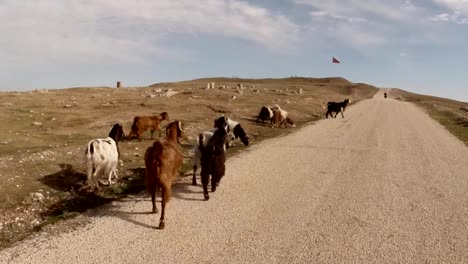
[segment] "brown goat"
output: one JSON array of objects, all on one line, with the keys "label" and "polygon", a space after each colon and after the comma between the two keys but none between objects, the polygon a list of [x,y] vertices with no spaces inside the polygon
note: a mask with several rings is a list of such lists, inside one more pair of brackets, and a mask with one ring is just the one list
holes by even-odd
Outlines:
[{"label": "brown goat", "polygon": [[286,127],[289,125],[292,127],[296,127],[296,126],[293,120],[288,116],[288,112],[285,111],[281,109],[274,109],[273,112],[273,117],[271,121],[272,126],[275,127],[280,127],[284,124],[285,128]]},{"label": "brown goat", "polygon": [[146,186],[151,195],[152,203],[152,212],[157,213],[158,211],[155,202],[155,195],[157,190],[161,187],[162,195],[162,200],[161,205],[162,209],[159,226],[162,230],[165,226],[164,218],[165,214],[165,206],[171,197],[172,191],[172,182],[177,178],[179,170],[183,162],[183,155],[178,144],[178,139],[182,137],[184,132],[182,129],[180,121],[174,121],[167,126],[168,135],[167,135],[165,140],[158,140],[154,142],[153,146],[147,149],[145,155],[146,177]]},{"label": "brown goat", "polygon": [[151,135],[151,139],[153,139],[153,135],[155,130],[159,130],[159,137],[161,137],[161,130],[160,125],[163,120],[169,120],[169,116],[167,112],[163,112],[157,116],[135,116],[134,119],[133,123],[131,127],[131,130],[128,136],[128,140],[130,140],[134,137],[141,141],[141,134],[143,134],[146,130],[150,129]]}]

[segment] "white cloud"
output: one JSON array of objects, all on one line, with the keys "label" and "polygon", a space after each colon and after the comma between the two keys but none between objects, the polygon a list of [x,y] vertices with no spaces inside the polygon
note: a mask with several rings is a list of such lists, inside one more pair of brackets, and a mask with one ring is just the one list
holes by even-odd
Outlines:
[{"label": "white cloud", "polygon": [[450,22],[458,24],[468,24],[468,18],[461,16],[461,14],[457,12],[450,14],[446,13],[442,13],[434,16],[430,18],[431,21],[436,22]]},{"label": "white cloud", "polygon": [[313,11],[309,13],[312,17],[320,19],[324,19],[327,18],[337,20],[345,21],[351,23],[367,22],[367,19],[360,17],[344,16],[326,12],[327,11]]},{"label": "white cloud", "polygon": [[341,40],[344,45],[354,48],[364,53],[370,52],[369,48],[377,48],[385,46],[389,47],[394,46],[419,45],[422,43],[434,43],[439,42],[440,36],[445,34],[443,29],[433,27],[429,32],[427,28],[433,25],[431,20],[437,20],[444,19],[444,15],[437,17],[433,17],[427,6],[422,3],[424,1],[398,0],[349,0],[345,3],[341,0],[295,0],[296,4],[310,9],[309,14],[311,18],[310,25],[317,29],[316,32],[321,32],[326,31],[329,38]]},{"label": "white cloud", "polygon": [[325,1],[321,0],[295,0],[296,4],[308,5],[313,7],[320,11],[326,12],[330,14],[335,14],[343,16],[352,16],[356,17],[371,16],[375,16],[381,19],[387,19],[397,21],[401,21],[414,20],[414,15],[420,12],[422,10],[409,0],[349,0],[345,3],[340,0],[329,0]]},{"label": "white cloud", "polygon": [[[313,9],[309,13],[311,19],[310,24],[319,29],[313,35],[321,34],[326,38],[364,52],[370,47],[384,45],[387,43],[392,29],[380,19],[375,18],[375,12],[380,13],[379,8],[380,2],[374,0],[368,3],[375,8],[370,9],[363,1],[349,0],[353,3],[343,5],[342,1],[334,0],[325,1],[305,0],[297,0],[296,3],[308,6]],[[381,5],[386,6],[385,2]],[[405,1],[400,4],[405,4]]]},{"label": "white cloud", "polygon": [[442,13],[437,15],[436,15],[430,18],[431,21],[438,22],[445,22],[449,21],[451,16],[449,15],[451,14],[446,13]]},{"label": "white cloud", "polygon": [[437,4],[444,7],[451,12],[450,14],[446,12],[432,17],[431,16],[430,20],[436,22],[450,22],[460,24],[468,24],[468,0],[432,0]]},{"label": "white cloud", "polygon": [[464,13],[462,14],[468,15],[468,0],[433,0],[435,3],[445,7],[455,12]]},{"label": "white cloud", "polygon": [[65,60],[91,62],[108,59],[136,62],[144,61],[152,54],[160,55],[175,54],[173,49],[163,44],[171,34],[191,35],[195,36],[214,35],[247,40],[272,49],[279,49],[287,47],[297,39],[300,28],[283,15],[273,13],[267,9],[237,0],[206,0],[202,3],[197,0],[157,0],[137,1],[115,0],[46,0],[42,1],[30,0],[19,1],[15,0],[4,0],[0,6],[0,31],[2,35],[0,42],[0,55],[4,62],[24,62]]},{"label": "white cloud", "polygon": [[377,46],[385,44],[388,40],[385,36],[372,31],[373,30],[362,30],[362,28],[349,24],[344,23],[335,26],[329,33],[330,37],[331,37],[351,46],[358,49],[364,50],[370,46]]}]

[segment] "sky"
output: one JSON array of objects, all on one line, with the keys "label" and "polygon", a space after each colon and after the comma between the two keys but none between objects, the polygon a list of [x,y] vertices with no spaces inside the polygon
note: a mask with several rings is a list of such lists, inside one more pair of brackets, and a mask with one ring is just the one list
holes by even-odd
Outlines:
[{"label": "sky", "polygon": [[[47,88],[59,88],[85,86],[115,86],[116,81],[121,81],[124,86],[142,86],[160,82],[179,81],[206,77],[279,78],[294,76],[315,77],[341,76],[353,82],[363,82],[382,87],[396,87],[414,92],[468,101],[468,0],[224,0],[20,0],[0,0],[0,91],[20,91]],[[331,64],[333,56],[340,60],[340,64]]]}]

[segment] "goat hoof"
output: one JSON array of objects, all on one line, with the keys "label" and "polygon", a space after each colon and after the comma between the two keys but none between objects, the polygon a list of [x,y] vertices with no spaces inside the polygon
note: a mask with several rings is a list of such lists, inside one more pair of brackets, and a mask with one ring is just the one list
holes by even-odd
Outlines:
[{"label": "goat hoof", "polygon": [[159,229],[164,229],[165,228],[165,224],[164,221],[160,221],[159,225]]},{"label": "goat hoof", "polygon": [[157,214],[158,212],[157,208],[153,208],[152,211],[153,214]]},{"label": "goat hoof", "polygon": [[207,202],[210,198],[208,194],[204,194],[204,198]]},{"label": "goat hoof", "polygon": [[216,183],[213,187],[212,185],[211,191],[214,192],[216,191]]}]

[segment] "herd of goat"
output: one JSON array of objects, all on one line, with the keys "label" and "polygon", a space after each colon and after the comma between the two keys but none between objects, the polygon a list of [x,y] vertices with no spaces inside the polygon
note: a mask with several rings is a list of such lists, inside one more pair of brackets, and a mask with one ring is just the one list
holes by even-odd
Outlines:
[{"label": "herd of goat", "polygon": [[[144,157],[146,174],[145,179],[147,190],[151,194],[152,208],[152,213],[158,213],[156,205],[156,191],[161,190],[161,212],[159,228],[163,229],[165,225],[164,219],[165,213],[165,207],[172,194],[172,184],[176,179],[183,162],[183,155],[179,145],[184,133],[181,122],[176,120],[169,123],[166,127],[166,137],[161,139],[161,122],[170,118],[167,112],[163,112],[157,116],[135,116],[129,135],[126,138],[121,124],[115,124],[106,139],[92,139],[87,145],[85,156],[87,167],[87,183],[85,187],[94,190],[99,189],[99,175],[107,175],[109,185],[118,178],[118,167],[120,156],[118,142],[124,139],[130,140],[135,139],[141,140],[141,134],[150,129],[152,139],[155,131],[159,132],[159,138],[146,151]],[[214,120],[214,127],[207,131],[199,133],[194,151],[192,184],[197,185],[196,175],[197,169],[201,168],[200,176],[203,187],[204,200],[209,200],[208,184],[211,183],[211,192],[215,192],[225,172],[226,149],[232,146],[234,140],[239,139],[245,146],[249,146],[249,138],[240,123],[223,115]],[[270,121],[273,127],[292,127],[296,126],[289,114],[278,105],[270,107],[263,106],[258,115],[256,122]],[[347,99],[340,103],[328,102],[326,116],[330,115],[335,118],[340,112],[344,118],[343,112],[350,100]]]}]

